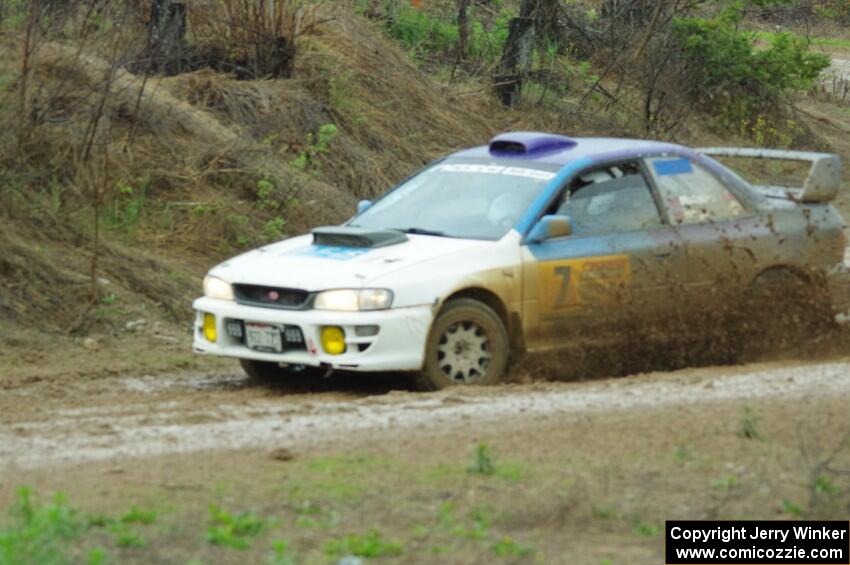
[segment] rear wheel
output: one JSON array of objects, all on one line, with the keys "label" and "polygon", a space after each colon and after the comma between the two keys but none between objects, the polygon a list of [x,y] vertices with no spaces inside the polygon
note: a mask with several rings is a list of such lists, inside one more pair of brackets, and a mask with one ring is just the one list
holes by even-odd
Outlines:
[{"label": "rear wheel", "polygon": [[814,281],[809,281],[802,275],[788,269],[774,269],[762,273],[748,289],[739,326],[741,331],[740,342],[746,349],[745,353],[760,355],[772,352],[782,352],[814,340],[828,332],[831,326],[832,319],[828,292]]},{"label": "rear wheel", "polygon": [[283,365],[278,363],[243,359],[239,359],[241,366],[252,382],[263,385],[282,385],[301,384],[321,376],[322,370],[318,368],[304,365],[289,364]]},{"label": "rear wheel", "polygon": [[505,374],[509,355],[509,338],[503,322],[491,308],[481,302],[470,299],[457,299],[448,303],[439,314],[432,327],[426,346],[425,367],[415,378],[417,387],[422,390],[436,390],[457,385],[488,385],[500,382]]}]

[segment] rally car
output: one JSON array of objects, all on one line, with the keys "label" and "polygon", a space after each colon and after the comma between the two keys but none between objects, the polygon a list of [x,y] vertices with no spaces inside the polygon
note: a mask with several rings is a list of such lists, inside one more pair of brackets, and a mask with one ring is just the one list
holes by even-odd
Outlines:
[{"label": "rally car", "polygon": [[[750,298],[771,289],[773,303],[747,331],[758,334],[770,317],[791,311],[791,301],[805,288],[816,301],[794,311],[796,316],[838,314],[848,308],[848,270],[844,262],[847,241],[841,216],[830,204],[839,189],[842,165],[836,155],[753,149],[691,149],[674,144],[632,139],[572,138],[547,133],[517,132],[498,135],[487,145],[464,150],[436,161],[373,202],[363,201],[350,221],[253,250],[214,267],[204,281],[204,296],[195,301],[194,351],[239,359],[248,374],[263,381],[336,370],[410,372],[423,389],[496,383],[504,377],[512,356],[624,337],[640,341],[645,330],[681,332],[682,322],[707,312],[740,312]],[[802,188],[756,187],[712,157],[731,157],[801,161],[811,166]]]}]

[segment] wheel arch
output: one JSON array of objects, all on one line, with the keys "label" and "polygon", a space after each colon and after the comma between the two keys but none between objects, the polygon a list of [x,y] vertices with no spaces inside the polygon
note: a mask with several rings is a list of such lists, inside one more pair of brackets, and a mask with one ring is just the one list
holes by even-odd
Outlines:
[{"label": "wheel arch", "polygon": [[757,289],[761,280],[769,284],[788,284],[792,277],[804,290],[803,301],[808,307],[817,309],[824,308],[831,311],[832,303],[831,296],[828,286],[826,273],[815,268],[806,268],[802,266],[791,264],[778,264],[766,268],[759,272],[745,289],[745,297]]},{"label": "wheel arch", "polygon": [[496,293],[483,287],[471,286],[453,292],[442,301],[441,308],[454,300],[465,298],[475,300],[484,304],[491,308],[497,315],[503,323],[508,335],[512,350],[524,351],[524,342],[522,334],[522,327],[521,320],[518,313],[511,313],[503,299]]},{"label": "wheel arch", "polygon": [[761,270],[753,277],[748,286],[752,286],[765,277],[778,276],[786,276],[790,275],[807,284],[816,284],[819,282],[817,273],[810,269],[807,269],[798,265],[787,263],[780,263],[772,265]]}]

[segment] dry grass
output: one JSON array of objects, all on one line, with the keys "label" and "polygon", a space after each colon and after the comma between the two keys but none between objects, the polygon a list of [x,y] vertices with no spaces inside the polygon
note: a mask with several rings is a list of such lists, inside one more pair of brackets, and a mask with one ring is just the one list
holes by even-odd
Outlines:
[{"label": "dry grass", "polygon": [[222,1],[201,1],[190,3],[188,16],[196,45],[211,57],[243,78],[288,77],[292,75],[298,44],[302,35],[310,33],[323,22],[317,15],[319,3],[296,0],[226,0]]}]

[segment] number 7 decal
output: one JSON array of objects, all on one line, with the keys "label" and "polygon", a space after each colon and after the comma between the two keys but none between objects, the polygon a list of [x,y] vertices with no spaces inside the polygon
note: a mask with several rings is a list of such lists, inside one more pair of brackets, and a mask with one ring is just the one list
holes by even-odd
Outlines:
[{"label": "number 7 decal", "polygon": [[539,267],[540,297],[541,313],[545,316],[567,314],[573,311],[591,307],[615,307],[629,301],[631,276],[630,261],[628,255],[614,255],[566,260],[542,262]]},{"label": "number 7 decal", "polygon": [[555,275],[561,277],[561,284],[559,293],[555,301],[555,307],[561,307],[568,304],[568,293],[570,285],[570,278],[572,270],[572,266],[566,265],[568,266],[559,266],[554,268]]}]

